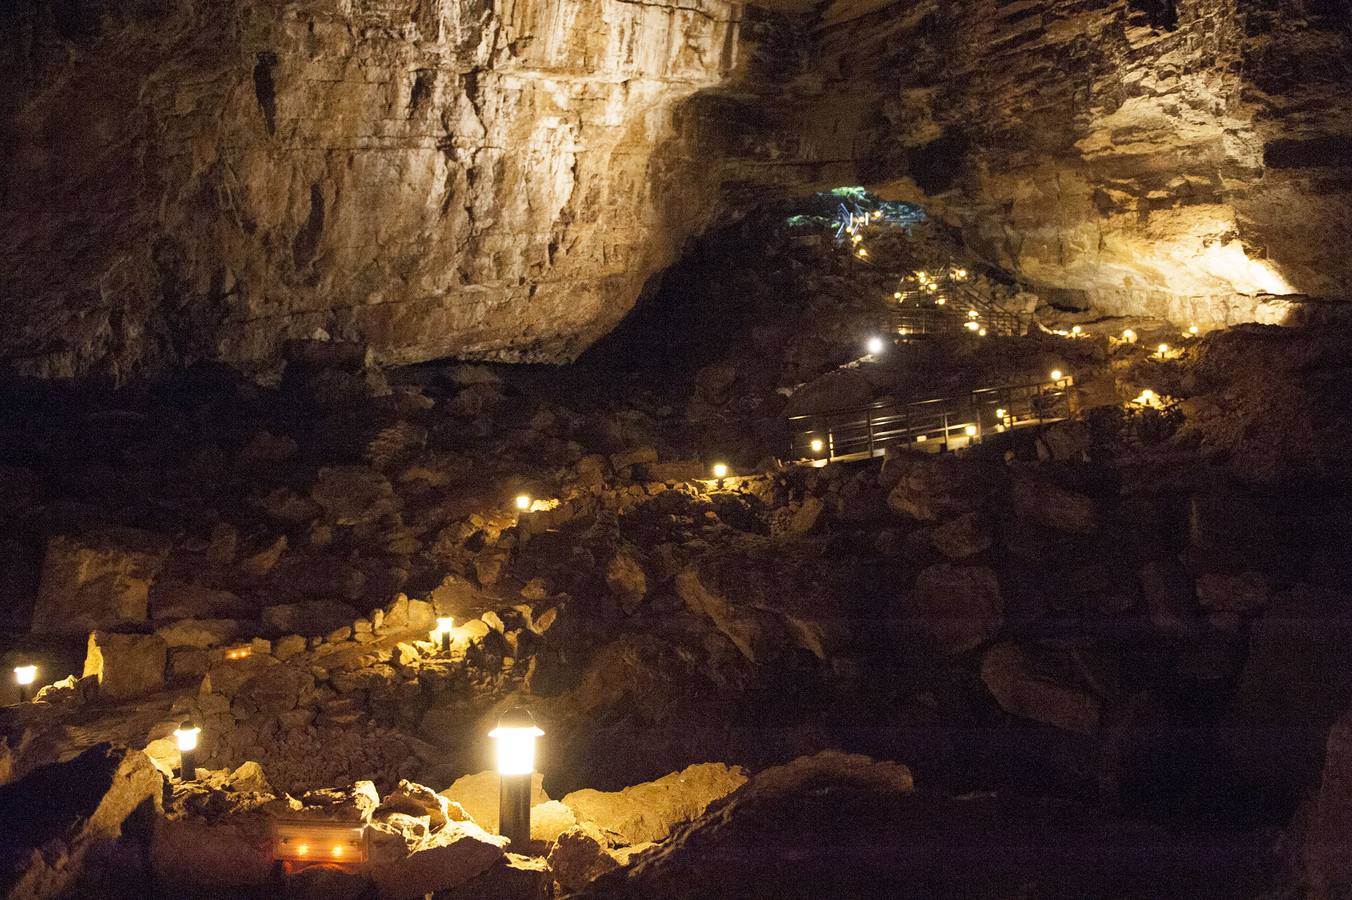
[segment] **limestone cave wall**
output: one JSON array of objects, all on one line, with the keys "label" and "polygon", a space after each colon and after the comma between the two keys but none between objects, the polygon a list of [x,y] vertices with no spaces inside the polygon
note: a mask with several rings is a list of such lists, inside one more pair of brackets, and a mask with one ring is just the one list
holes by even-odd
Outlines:
[{"label": "limestone cave wall", "polygon": [[139,369],[206,358],[254,368],[275,362],[284,339],[324,335],[367,344],[378,362],[404,362],[450,355],[516,360],[569,359],[616,322],[701,213],[697,198],[675,189],[684,158],[672,130],[672,112],[690,93],[721,80],[735,63],[738,8],[723,0],[653,3],[628,0],[457,2],[450,0],[148,0],[137,2],[23,0],[0,10],[0,356],[21,373],[53,377],[97,372],[119,377]]}]

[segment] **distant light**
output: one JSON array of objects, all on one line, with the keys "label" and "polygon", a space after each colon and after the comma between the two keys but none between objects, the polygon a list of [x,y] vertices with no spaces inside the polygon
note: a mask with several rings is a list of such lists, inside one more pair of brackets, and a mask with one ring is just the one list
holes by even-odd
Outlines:
[{"label": "distant light", "polygon": [[983,337],[987,336],[988,332],[985,327],[981,327],[978,332],[978,335]]},{"label": "distant light", "polygon": [[1137,334],[1133,329],[1127,328],[1122,333],[1122,339],[1127,342],[1134,343],[1137,339]]},{"label": "distant light", "polygon": [[893,298],[898,300],[902,299],[903,294],[899,291],[893,293]]},{"label": "distant light", "polygon": [[344,847],[341,845],[334,845],[331,851],[331,855],[336,858],[341,858],[344,854]]},{"label": "distant light", "polygon": [[872,214],[874,219],[878,219],[882,217],[882,212],[879,210],[875,210]]},{"label": "distant light", "polygon": [[866,343],[867,352],[872,355],[879,355],[883,353],[885,349],[885,344],[882,338],[877,336],[873,336],[868,339]]},{"label": "distant light", "polygon": [[15,679],[17,684],[21,686],[27,686],[33,684],[36,677],[37,669],[37,665],[23,665],[14,668]]},{"label": "distant light", "polygon": [[713,463],[712,470],[713,477],[717,479],[722,479],[728,476],[729,468],[725,463]]},{"label": "distant light", "polygon": [[981,327],[979,323],[975,321],[967,321],[964,327],[971,331],[977,331],[981,329]]},{"label": "distant light", "polygon": [[1002,419],[1006,418],[1007,411],[1003,408],[997,408],[995,411],[995,415],[998,419]]},{"label": "distant light", "polygon": [[1192,335],[1197,335],[1199,332],[1199,327],[1195,324],[1189,326],[1188,333]]},{"label": "distant light", "polygon": [[515,505],[518,510],[525,511],[529,509],[532,501],[529,495],[522,494],[515,497]]},{"label": "distant light", "polygon": [[853,234],[851,239],[854,243],[858,243],[863,240],[862,236],[858,234]]},{"label": "distant light", "polygon": [[1076,325],[1071,328],[1072,335],[1079,335],[1082,333],[1082,329],[1080,325]]},{"label": "distant light", "polygon": [[974,319],[978,317],[979,313],[975,309],[971,309],[967,312],[967,316]]},{"label": "distant light", "polygon": [[1170,346],[1166,343],[1162,343],[1158,345],[1157,350],[1158,354],[1162,357],[1166,355],[1170,350]]},{"label": "distant light", "polygon": [[296,849],[297,856],[303,857],[308,856],[310,848],[308,844],[299,844]]},{"label": "distant light", "polygon": [[1149,405],[1155,401],[1156,396],[1153,390],[1147,388],[1142,390],[1140,394],[1135,400],[1134,402],[1145,405]]},{"label": "distant light", "polygon": [[915,440],[918,443],[926,442],[928,438],[927,435],[921,434],[916,437]]},{"label": "distant light", "polygon": [[974,425],[967,425],[964,429],[965,434],[970,437],[974,437],[977,433],[977,427]]},{"label": "distant light", "polygon": [[447,653],[450,649],[451,634],[454,629],[454,616],[436,617],[436,628],[432,630],[430,636],[433,643],[439,644],[442,651]]},{"label": "distant light", "polygon": [[1062,370],[1058,369],[1053,369],[1050,373],[1050,378],[1053,382],[1060,381],[1064,376]]},{"label": "distant light", "polygon": [[866,258],[868,255],[867,249],[863,247],[859,247],[857,251],[857,255],[862,258]]},{"label": "distant light", "polygon": [[935,300],[936,306],[943,306],[946,302],[945,298],[941,297]]},{"label": "distant light", "polygon": [[813,439],[810,444],[811,451],[814,453],[820,453],[824,448],[824,442],[820,439]]},{"label": "distant light", "polygon": [[957,279],[962,280],[968,278],[968,271],[964,268],[960,268],[955,270],[954,274]]},{"label": "distant light", "polygon": [[226,649],[224,655],[226,660],[234,661],[249,658],[252,653],[252,647],[249,645],[240,645],[232,647]]}]

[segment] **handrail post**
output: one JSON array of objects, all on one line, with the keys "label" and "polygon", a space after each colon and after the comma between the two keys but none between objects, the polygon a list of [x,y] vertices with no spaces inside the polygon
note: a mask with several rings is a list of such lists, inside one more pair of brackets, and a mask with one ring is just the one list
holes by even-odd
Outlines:
[{"label": "handrail post", "polygon": [[866,408],[866,415],[867,433],[868,441],[867,445],[869,458],[872,459],[874,452],[874,433],[872,417],[872,405]]}]

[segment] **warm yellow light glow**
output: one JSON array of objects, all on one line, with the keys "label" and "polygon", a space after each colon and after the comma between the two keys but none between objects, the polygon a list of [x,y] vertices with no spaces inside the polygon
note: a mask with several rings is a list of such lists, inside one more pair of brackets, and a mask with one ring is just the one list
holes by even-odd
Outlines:
[{"label": "warm yellow light glow", "polygon": [[882,212],[875,210],[872,214],[874,219],[878,219],[882,217]]},{"label": "warm yellow light glow", "polygon": [[1134,343],[1137,339],[1137,334],[1133,329],[1127,328],[1122,333],[1122,339],[1127,342]]},{"label": "warm yellow light glow", "polygon": [[1000,419],[1004,419],[1006,416],[1006,410],[1003,408],[997,408],[995,411],[995,416]]},{"label": "warm yellow light glow", "polygon": [[893,297],[898,300],[902,299],[902,294],[899,290],[898,292],[894,292]]},{"label": "warm yellow light glow", "polygon": [[1188,333],[1195,336],[1199,333],[1199,326],[1194,324],[1189,326]]},{"label": "warm yellow light glow", "polygon": [[450,616],[446,616],[442,617],[437,617],[436,620],[438,630],[450,632],[454,627],[454,617]]},{"label": "warm yellow light glow", "polygon": [[933,282],[929,282],[926,286],[927,291],[932,293],[937,292],[937,284]]},{"label": "warm yellow light glow", "polygon": [[868,252],[866,248],[859,247],[857,251],[857,255],[862,258],[866,258],[868,256]]},{"label": "warm yellow light glow", "polygon": [[1139,396],[1135,398],[1133,402],[1142,405],[1152,405],[1156,400],[1156,394],[1150,389],[1143,389]]},{"label": "warm yellow light glow", "polygon": [[945,298],[940,297],[935,300],[936,306],[940,306],[945,305],[946,301]]},{"label": "warm yellow light glow", "polygon": [[527,495],[523,494],[517,496],[515,499],[515,505],[518,510],[526,511],[531,507],[531,498]]},{"label": "warm yellow light glow", "polygon": [[334,845],[331,851],[331,855],[335,858],[341,858],[344,854],[344,847],[341,845]]},{"label": "warm yellow light glow", "polygon": [[248,645],[242,645],[225,649],[225,659],[230,660],[238,660],[250,657],[253,649]]},{"label": "warm yellow light glow", "polygon": [[310,849],[308,844],[299,844],[296,849],[297,856],[304,857],[308,855]]},{"label": "warm yellow light glow", "polygon": [[854,243],[858,243],[862,241],[862,236],[857,234],[852,235],[852,240]]},{"label": "warm yellow light glow", "polygon": [[1213,276],[1229,282],[1236,293],[1245,294],[1265,293],[1279,295],[1287,295],[1297,292],[1274,267],[1266,261],[1249,259],[1240,241],[1233,240],[1225,244],[1213,243],[1206,247],[1197,263],[1197,267]]},{"label": "warm yellow light glow", "polygon": [[812,453],[820,453],[824,448],[824,442],[820,439],[813,439],[810,445]]},{"label": "warm yellow light glow", "polygon": [[23,686],[31,685],[35,681],[37,670],[36,665],[23,665],[14,668],[15,679],[17,684]]},{"label": "warm yellow light glow", "polygon": [[964,427],[964,432],[967,436],[971,437],[977,435],[977,427],[974,425],[968,425]]},{"label": "warm yellow light glow", "polygon": [[728,474],[729,470],[727,465],[724,463],[715,463],[712,467],[712,473],[714,478],[719,479],[725,478]]},{"label": "warm yellow light glow", "polygon": [[927,435],[921,434],[916,437],[915,439],[917,443],[923,442],[927,442]]},{"label": "warm yellow light glow", "polygon": [[965,324],[965,328],[971,331],[978,331],[981,327],[979,323],[975,321],[969,321]]},{"label": "warm yellow light glow", "polygon": [[198,746],[199,736],[201,731],[200,727],[193,726],[191,727],[181,727],[174,731],[177,748],[180,752],[186,752],[194,750]]},{"label": "warm yellow light glow", "polygon": [[968,276],[968,271],[964,268],[960,268],[954,271],[955,277],[959,280],[965,280]]},{"label": "warm yellow light glow", "polygon": [[978,335],[983,337],[987,335],[988,331],[984,326],[978,330]]},{"label": "warm yellow light glow", "polygon": [[499,773],[505,775],[523,775],[533,773],[535,766],[535,740],[544,733],[537,727],[498,727],[489,733],[497,742],[497,765]]},{"label": "warm yellow light glow", "polygon": [[1053,369],[1050,373],[1050,379],[1053,381],[1060,381],[1064,376],[1062,370],[1058,369]]},{"label": "warm yellow light glow", "polygon": [[1158,345],[1157,350],[1158,354],[1162,357],[1166,355],[1170,350],[1170,346],[1166,343],[1162,343]]},{"label": "warm yellow light glow", "polygon": [[866,343],[867,352],[872,355],[879,355],[885,350],[885,344],[881,337],[874,336],[869,338]]},{"label": "warm yellow light glow", "polygon": [[1071,334],[1077,336],[1082,333],[1082,326],[1076,325],[1071,328]]},{"label": "warm yellow light glow", "polygon": [[967,312],[967,316],[974,319],[978,317],[979,313],[974,309],[972,309]]}]

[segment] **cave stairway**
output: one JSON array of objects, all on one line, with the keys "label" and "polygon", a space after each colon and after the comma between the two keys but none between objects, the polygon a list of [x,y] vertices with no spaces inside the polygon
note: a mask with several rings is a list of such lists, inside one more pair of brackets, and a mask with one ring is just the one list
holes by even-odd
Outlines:
[{"label": "cave stairway", "polygon": [[903,338],[910,338],[968,330],[981,335],[1011,337],[1023,335],[1031,325],[1030,318],[1003,307],[990,294],[955,276],[950,271],[940,278],[918,286],[903,286],[894,296],[894,303],[890,304],[883,327]]},{"label": "cave stairway", "polygon": [[921,451],[940,453],[963,451],[992,436],[1062,420],[1070,416],[1069,393],[1074,379],[1065,377],[980,389],[955,395],[918,400],[882,399],[868,405],[788,417],[790,459],[808,462],[815,465],[871,459],[885,454],[890,446],[902,446]]}]

